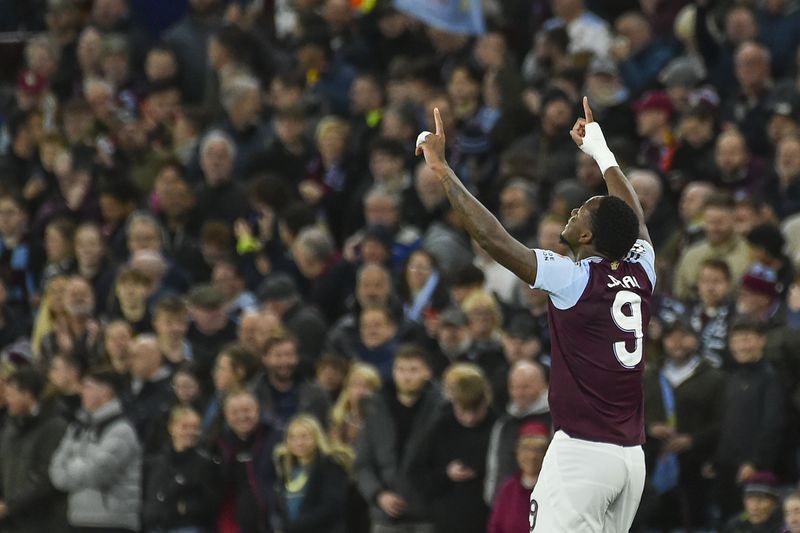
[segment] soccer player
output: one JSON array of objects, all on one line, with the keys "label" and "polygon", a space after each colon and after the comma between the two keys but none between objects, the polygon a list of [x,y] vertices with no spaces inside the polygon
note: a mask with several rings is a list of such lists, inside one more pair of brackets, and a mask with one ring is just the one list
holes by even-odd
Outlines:
[{"label": "soccer player", "polygon": [[549,292],[549,320],[552,339],[552,363],[549,399],[555,433],[531,498],[530,523],[532,533],[628,532],[636,512],[645,480],[643,398],[642,385],[644,336],[650,317],[650,302],[655,283],[655,255],[644,220],[640,203],[606,143],[599,125],[593,119],[587,98],[582,100],[586,118],[579,118],[569,133],[576,144],[599,164],[610,195],[591,198],[574,210],[560,238],[571,248],[574,260],[548,250],[530,249],[512,238],[495,217],[467,191],[444,158],[445,138],[440,113],[434,109],[436,132],[424,138],[417,150],[440,180],[448,197],[470,234],[492,257],[534,288]]}]

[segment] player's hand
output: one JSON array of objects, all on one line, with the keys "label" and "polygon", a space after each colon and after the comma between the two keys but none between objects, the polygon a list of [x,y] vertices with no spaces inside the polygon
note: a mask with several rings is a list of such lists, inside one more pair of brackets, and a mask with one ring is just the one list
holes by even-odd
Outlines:
[{"label": "player's hand", "polygon": [[598,163],[604,175],[607,169],[613,166],[618,166],[613,154],[608,147],[605,139],[599,124],[594,121],[592,111],[589,105],[588,97],[584,96],[583,103],[585,118],[578,118],[569,134],[578,147],[585,153],[591,156]]},{"label": "player's hand", "polygon": [[440,112],[438,108],[434,108],[434,112],[435,132],[427,136],[416,149],[415,156],[424,155],[427,164],[429,168],[438,174],[447,167],[447,163],[445,159],[445,134]]},{"label": "player's hand", "polygon": [[404,499],[396,493],[389,491],[385,491],[379,494],[377,502],[381,509],[388,515],[393,518],[399,518],[405,511],[406,507],[406,503]]}]

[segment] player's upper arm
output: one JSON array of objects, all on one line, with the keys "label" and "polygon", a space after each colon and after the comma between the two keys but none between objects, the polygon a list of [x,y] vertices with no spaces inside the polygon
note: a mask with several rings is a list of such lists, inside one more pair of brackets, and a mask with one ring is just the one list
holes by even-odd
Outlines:
[{"label": "player's upper arm", "polygon": [[535,289],[540,289],[549,293],[552,302],[558,309],[567,309],[575,305],[587,286],[589,275],[588,265],[586,262],[576,263],[571,259],[549,250],[536,249],[534,250],[538,263],[537,277],[531,287]]},{"label": "player's upper arm", "polygon": [[534,251],[515,239],[504,229],[498,224],[500,228],[499,234],[493,239],[486,239],[483,243],[479,241],[478,244],[496,261],[502,265],[528,284],[532,284],[537,276],[538,261]]}]

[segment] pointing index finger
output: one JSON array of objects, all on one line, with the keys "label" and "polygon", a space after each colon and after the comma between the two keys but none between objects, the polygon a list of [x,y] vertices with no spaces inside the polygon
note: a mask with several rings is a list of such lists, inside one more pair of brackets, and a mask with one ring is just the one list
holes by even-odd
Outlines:
[{"label": "pointing index finger", "polygon": [[589,123],[593,122],[593,115],[591,109],[589,105],[588,97],[584,95],[583,102],[583,107],[584,109],[586,122]]},{"label": "pointing index finger", "polygon": [[436,135],[443,135],[443,125],[439,109],[438,108],[434,108],[435,131]]}]

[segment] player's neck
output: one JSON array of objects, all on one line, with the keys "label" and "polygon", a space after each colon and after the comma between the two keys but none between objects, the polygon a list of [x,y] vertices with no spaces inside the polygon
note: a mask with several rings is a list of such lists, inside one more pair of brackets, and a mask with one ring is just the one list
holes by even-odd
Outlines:
[{"label": "player's neck", "polygon": [[590,257],[599,257],[606,258],[606,256],[595,249],[594,246],[588,245],[590,246],[581,246],[574,250],[573,251],[573,255],[575,258],[576,262],[581,261]]}]

